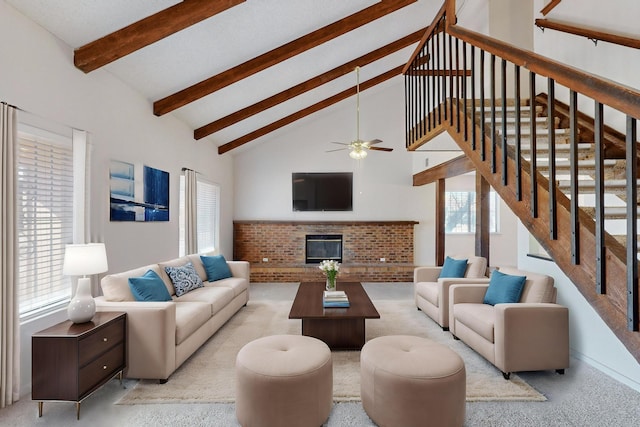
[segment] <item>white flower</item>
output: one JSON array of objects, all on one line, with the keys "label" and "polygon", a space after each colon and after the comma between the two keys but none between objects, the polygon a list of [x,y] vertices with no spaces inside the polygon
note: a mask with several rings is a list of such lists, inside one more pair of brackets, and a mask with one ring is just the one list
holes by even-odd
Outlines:
[{"label": "white flower", "polygon": [[324,260],[320,263],[319,267],[325,274],[330,272],[334,274],[338,272],[340,264],[337,261],[333,260]]}]

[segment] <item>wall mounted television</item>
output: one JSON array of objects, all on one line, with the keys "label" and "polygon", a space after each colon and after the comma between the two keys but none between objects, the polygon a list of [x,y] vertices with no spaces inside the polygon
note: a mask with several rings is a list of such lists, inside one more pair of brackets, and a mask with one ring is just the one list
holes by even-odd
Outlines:
[{"label": "wall mounted television", "polygon": [[353,211],[353,172],[328,172],[312,173],[294,172],[292,175],[292,201],[293,211]]}]

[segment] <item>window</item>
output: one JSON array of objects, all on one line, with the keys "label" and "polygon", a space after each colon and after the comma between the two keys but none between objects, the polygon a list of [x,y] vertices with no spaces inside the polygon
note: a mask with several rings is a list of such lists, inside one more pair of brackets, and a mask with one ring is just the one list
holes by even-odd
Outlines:
[{"label": "window", "polygon": [[63,137],[53,134],[43,137],[41,132],[37,135],[20,130],[18,137],[18,189],[17,212],[18,216],[19,300],[19,311],[21,318],[42,313],[48,309],[65,305],[69,301],[71,294],[71,282],[69,277],[63,276],[62,271],[65,245],[73,242],[73,197],[74,181],[72,141],[70,137]]},{"label": "window", "polygon": [[[218,247],[219,241],[219,207],[220,187],[206,180],[198,174],[196,187],[197,197],[196,206],[197,218],[197,245],[199,253],[214,251]],[[185,178],[183,174],[180,178],[179,227],[179,253],[181,257],[186,254],[185,244]]]},{"label": "window", "polygon": [[[476,196],[475,192],[454,191],[455,192],[446,192],[445,197],[445,229],[446,233],[475,233],[476,209]],[[490,233],[495,233],[499,232],[498,221],[499,221],[498,208],[498,199],[497,194],[492,190],[489,194],[490,205],[489,212]]]}]

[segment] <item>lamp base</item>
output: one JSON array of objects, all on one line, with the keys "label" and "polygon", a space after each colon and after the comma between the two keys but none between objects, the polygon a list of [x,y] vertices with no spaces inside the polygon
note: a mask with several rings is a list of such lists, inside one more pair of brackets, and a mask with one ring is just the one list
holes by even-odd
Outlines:
[{"label": "lamp base", "polygon": [[91,282],[90,278],[79,278],[75,295],[72,299],[68,307],[68,318],[74,323],[82,323],[89,322],[95,314],[96,310],[95,302],[92,296],[91,289]]}]

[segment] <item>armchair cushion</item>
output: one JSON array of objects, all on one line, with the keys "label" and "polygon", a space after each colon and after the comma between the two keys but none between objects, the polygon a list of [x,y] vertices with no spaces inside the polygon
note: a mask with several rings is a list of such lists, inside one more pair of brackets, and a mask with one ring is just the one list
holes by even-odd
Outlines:
[{"label": "armchair cushion", "polygon": [[481,336],[490,343],[494,343],[494,330],[495,318],[496,316],[494,307],[486,304],[463,303],[454,305],[453,309],[456,320],[463,324]]},{"label": "armchair cushion", "polygon": [[468,260],[466,259],[457,260],[447,256],[440,272],[439,278],[460,278],[465,277],[465,273],[467,269],[467,264]]},{"label": "armchair cushion", "polygon": [[496,270],[492,272],[489,284],[483,302],[485,304],[494,305],[504,303],[515,303],[519,302],[524,286],[526,280],[526,276],[520,276],[504,274]]}]

